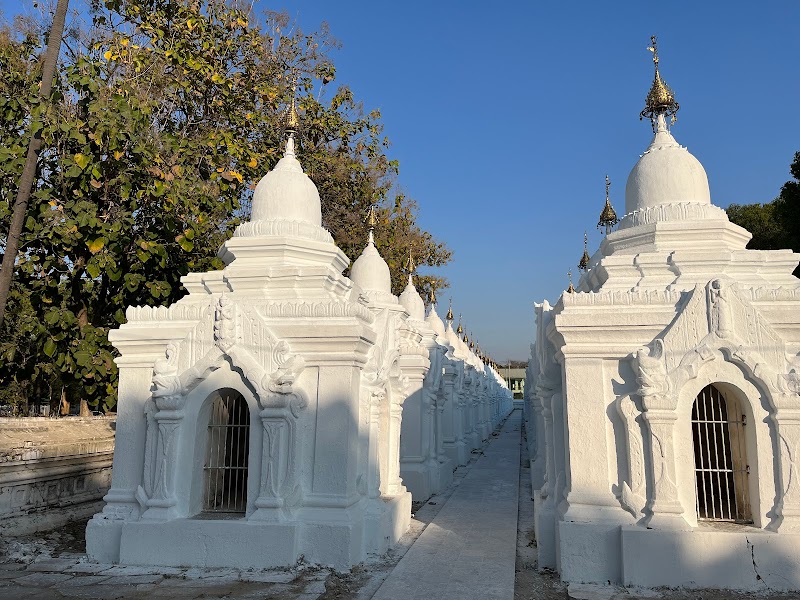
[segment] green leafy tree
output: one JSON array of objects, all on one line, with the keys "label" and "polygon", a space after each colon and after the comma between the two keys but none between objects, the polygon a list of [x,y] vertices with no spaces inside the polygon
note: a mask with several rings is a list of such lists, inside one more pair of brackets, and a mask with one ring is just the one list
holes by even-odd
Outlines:
[{"label": "green leafy tree", "polygon": [[[770,250],[788,248],[800,253],[800,151],[794,155],[790,170],[794,179],[783,184],[779,197],[769,203],[744,205],[733,204],[728,207],[727,212],[729,219],[752,233],[753,237],[748,246],[748,248]],[[800,266],[794,271],[794,275],[800,277]]]},{"label": "green leafy tree", "polygon": [[[73,26],[54,87],[53,102],[43,111],[39,171],[21,242],[8,316],[0,334],[0,386],[16,382],[30,397],[65,393],[72,402],[82,399],[108,410],[115,404],[117,370],[107,332],[125,321],[125,306],[169,304],[184,294],[179,279],[188,272],[222,268],[215,252],[249,211],[253,187],[282,155],[283,119],[295,85],[298,90],[301,119],[299,158],[320,190],[325,224],[351,259],[359,255],[367,235],[362,219],[369,205],[376,204],[383,223],[377,239],[391,269],[396,293],[405,285],[401,267],[412,246],[419,261],[436,267],[449,261],[449,250],[416,225],[416,204],[395,191],[398,166],[385,155],[388,146],[377,111],[366,113],[347,86],[332,87],[336,71],[329,54],[338,46],[325,27],[306,35],[281,13],[268,13],[264,27],[254,25],[250,13],[228,0],[164,2],[157,0],[108,0],[91,2],[92,26],[84,31]],[[4,203],[0,204],[0,231],[6,231],[9,217],[8,197],[13,196],[29,135],[29,116],[36,106],[36,68],[43,46],[37,29],[19,24],[15,30],[0,32],[0,69],[7,75],[0,83],[0,179]],[[444,280],[427,276],[422,286],[442,285]]]}]

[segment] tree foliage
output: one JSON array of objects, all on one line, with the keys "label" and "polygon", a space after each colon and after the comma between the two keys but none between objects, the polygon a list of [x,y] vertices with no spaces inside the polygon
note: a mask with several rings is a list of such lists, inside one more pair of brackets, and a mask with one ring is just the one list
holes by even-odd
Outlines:
[{"label": "tree foliage", "polygon": [[[405,284],[401,266],[412,247],[418,261],[435,267],[447,263],[451,252],[416,225],[416,203],[396,191],[397,163],[389,159],[379,111],[365,112],[348,86],[333,87],[336,71],[330,55],[337,45],[325,26],[306,35],[282,13],[268,13],[260,25],[250,13],[229,0],[91,0],[91,26],[72,25],[49,103],[37,101],[37,79],[46,30],[35,23],[20,22],[0,33],[0,195],[0,231],[5,232],[34,114],[41,115],[43,147],[36,184],[25,226],[7,318],[0,342],[0,386],[38,400],[65,394],[107,409],[115,405],[117,372],[107,332],[125,321],[125,306],[170,304],[184,294],[179,279],[188,272],[222,268],[215,252],[248,213],[253,187],[280,157],[286,108],[296,84],[301,118],[299,158],[321,192],[324,224],[351,259],[359,254],[367,238],[363,218],[369,205],[376,204],[382,225],[376,230],[378,244],[392,270],[395,293]],[[439,277],[422,277],[423,288],[445,284]]]},{"label": "tree foliage", "polygon": [[[730,220],[750,231],[754,235],[747,247],[754,249],[772,250],[788,248],[800,253],[800,152],[796,152],[790,170],[794,179],[783,184],[779,197],[769,203],[744,205],[733,204],[726,210]],[[800,277],[800,266],[794,270],[794,275]]]}]

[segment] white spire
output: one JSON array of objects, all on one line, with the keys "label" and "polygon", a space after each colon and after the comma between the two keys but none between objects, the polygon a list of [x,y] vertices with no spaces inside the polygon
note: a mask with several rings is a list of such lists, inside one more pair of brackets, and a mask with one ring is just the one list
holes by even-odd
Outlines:
[{"label": "white spire", "polygon": [[289,157],[294,158],[296,157],[295,152],[295,146],[294,135],[293,133],[288,136],[285,147],[284,157]]}]

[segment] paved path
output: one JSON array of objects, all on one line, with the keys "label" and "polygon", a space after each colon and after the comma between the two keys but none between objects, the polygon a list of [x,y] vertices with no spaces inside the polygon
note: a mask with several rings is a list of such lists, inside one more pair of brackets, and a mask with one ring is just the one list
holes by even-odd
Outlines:
[{"label": "paved path", "polygon": [[397,565],[374,596],[374,600],[513,600],[514,594],[520,453],[520,431],[521,411],[515,410],[506,422],[499,435],[493,438],[450,498]]}]

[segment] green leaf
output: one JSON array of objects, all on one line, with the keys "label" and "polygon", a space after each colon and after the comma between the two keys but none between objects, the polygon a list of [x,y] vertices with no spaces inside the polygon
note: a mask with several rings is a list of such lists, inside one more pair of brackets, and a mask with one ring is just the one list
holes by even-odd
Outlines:
[{"label": "green leaf", "polygon": [[81,367],[87,367],[91,362],[92,356],[89,352],[84,350],[81,350],[74,353],[74,358],[77,365]]},{"label": "green leaf", "polygon": [[99,237],[86,241],[86,245],[89,250],[92,254],[95,254],[101,250],[105,244],[106,239],[102,237]]},{"label": "green leaf", "polygon": [[194,247],[194,243],[181,234],[177,239],[177,241],[181,248],[186,252],[191,252]]},{"label": "green leaf", "polygon": [[56,349],[56,344],[52,339],[48,338],[45,342],[43,347],[43,351],[47,357],[52,358],[55,353]]},{"label": "green leaf", "polygon": [[86,168],[90,161],[89,157],[81,153],[76,153],[73,158],[75,162],[80,168],[82,170]]}]

